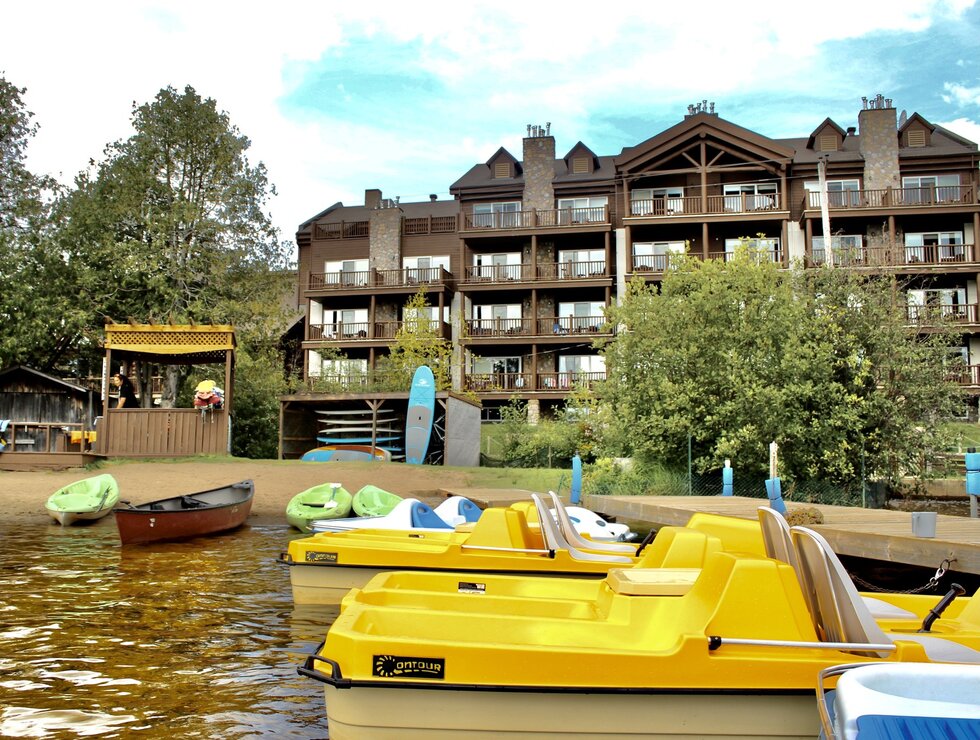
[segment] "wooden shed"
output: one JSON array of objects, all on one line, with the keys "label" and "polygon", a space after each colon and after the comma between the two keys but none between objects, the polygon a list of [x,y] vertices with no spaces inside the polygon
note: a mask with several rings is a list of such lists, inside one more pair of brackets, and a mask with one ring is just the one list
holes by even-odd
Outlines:
[{"label": "wooden shed", "polygon": [[101,409],[101,399],[97,393],[87,388],[46,374],[25,366],[14,366],[0,372],[0,422],[6,421],[2,435],[6,444],[0,455],[0,469],[6,470],[73,467],[86,464],[95,458],[86,454],[93,432],[95,416]]},{"label": "wooden shed", "polygon": [[229,454],[233,403],[235,333],[233,327],[225,325],[127,324],[106,324],[104,388],[119,366],[146,363],[157,365],[217,365],[214,374],[223,377],[224,403],[221,409],[204,411],[193,408],[111,408],[107,394],[98,428],[96,452],[111,457],[166,457],[205,454]]}]

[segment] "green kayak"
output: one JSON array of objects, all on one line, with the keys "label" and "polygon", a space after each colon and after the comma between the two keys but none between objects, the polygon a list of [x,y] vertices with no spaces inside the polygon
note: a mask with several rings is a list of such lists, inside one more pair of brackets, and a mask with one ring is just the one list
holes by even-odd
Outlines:
[{"label": "green kayak", "polygon": [[387,515],[402,501],[402,497],[373,485],[366,485],[354,494],[352,506],[356,515],[363,517],[374,517]]},{"label": "green kayak", "polygon": [[286,517],[289,524],[304,532],[311,532],[310,524],[315,520],[345,518],[350,514],[352,502],[352,495],[338,483],[324,483],[310,488],[297,494],[291,499],[286,508]]},{"label": "green kayak", "polygon": [[110,513],[119,501],[119,487],[112,475],[103,474],[72,483],[58,490],[49,497],[46,503],[46,509],[50,516],[61,524],[66,526],[78,521],[99,519]]}]

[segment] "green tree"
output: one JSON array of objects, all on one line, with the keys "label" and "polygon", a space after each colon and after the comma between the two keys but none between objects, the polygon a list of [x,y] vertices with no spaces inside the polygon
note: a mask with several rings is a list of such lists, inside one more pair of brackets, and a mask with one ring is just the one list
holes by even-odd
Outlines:
[{"label": "green tree", "polygon": [[[203,98],[189,85],[180,93],[170,86],[161,90],[151,102],[133,107],[134,135],[107,146],[103,161],[77,176],[75,190],[61,203],[61,247],[75,265],[76,292],[89,310],[87,327],[96,335],[106,319],[234,324],[243,339],[254,333],[259,341],[266,342],[269,328],[282,326],[283,298],[290,285],[287,244],[281,243],[265,207],[275,191],[262,164],[252,165],[246,157],[250,144],[211,98]],[[186,368],[172,365],[165,397],[173,399]]]},{"label": "green tree", "polygon": [[422,365],[428,365],[433,372],[437,390],[451,389],[451,373],[452,343],[442,335],[442,316],[434,321],[430,318],[429,304],[426,291],[423,287],[404,306],[402,324],[397,331],[388,356],[382,359],[379,367],[386,386],[408,390],[415,370]]},{"label": "green tree", "polygon": [[51,240],[52,227],[50,203],[58,188],[52,179],[33,174],[25,165],[28,145],[37,132],[32,113],[26,109],[23,98],[26,91],[0,76],[0,324],[0,367],[18,363],[31,365],[42,370],[52,370],[68,336],[74,336],[78,306],[72,301],[67,264]]},{"label": "green tree", "polygon": [[725,458],[732,458],[741,470],[761,473],[767,470],[769,441],[780,443],[780,474],[790,478],[853,479],[860,470],[863,453],[869,473],[887,478],[915,470],[926,456],[943,447],[943,423],[964,400],[952,379],[947,347],[953,342],[947,330],[923,334],[908,326],[893,284],[887,279],[865,278],[845,269],[781,270],[757,251],[745,246],[729,262],[686,259],[671,268],[659,289],[634,281],[620,306],[610,309],[610,319],[620,330],[605,348],[607,379],[598,393],[612,409],[613,437],[644,462],[686,463],[688,435],[692,437],[695,468],[700,472],[720,468]]}]

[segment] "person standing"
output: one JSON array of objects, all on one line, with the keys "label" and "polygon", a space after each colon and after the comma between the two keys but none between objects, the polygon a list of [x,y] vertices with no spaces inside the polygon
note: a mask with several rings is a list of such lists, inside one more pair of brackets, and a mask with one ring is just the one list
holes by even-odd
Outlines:
[{"label": "person standing", "polygon": [[112,385],[118,389],[119,397],[116,408],[138,408],[140,405],[135,393],[135,389],[131,380],[125,375],[121,373],[116,373],[112,378]]}]

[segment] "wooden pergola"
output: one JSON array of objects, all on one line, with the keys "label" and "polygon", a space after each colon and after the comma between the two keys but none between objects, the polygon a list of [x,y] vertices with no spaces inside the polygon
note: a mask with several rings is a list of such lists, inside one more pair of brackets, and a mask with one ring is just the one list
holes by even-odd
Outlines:
[{"label": "wooden pergola", "polygon": [[[103,386],[106,390],[102,418],[98,423],[96,450],[101,455],[124,457],[180,456],[202,454],[228,454],[230,450],[230,422],[233,399],[235,334],[232,325],[124,324],[108,323],[105,327],[105,358]],[[146,362],[163,365],[187,365],[224,364],[224,409],[204,413],[195,408],[111,408],[108,395],[109,379],[114,373],[114,363]]]}]

